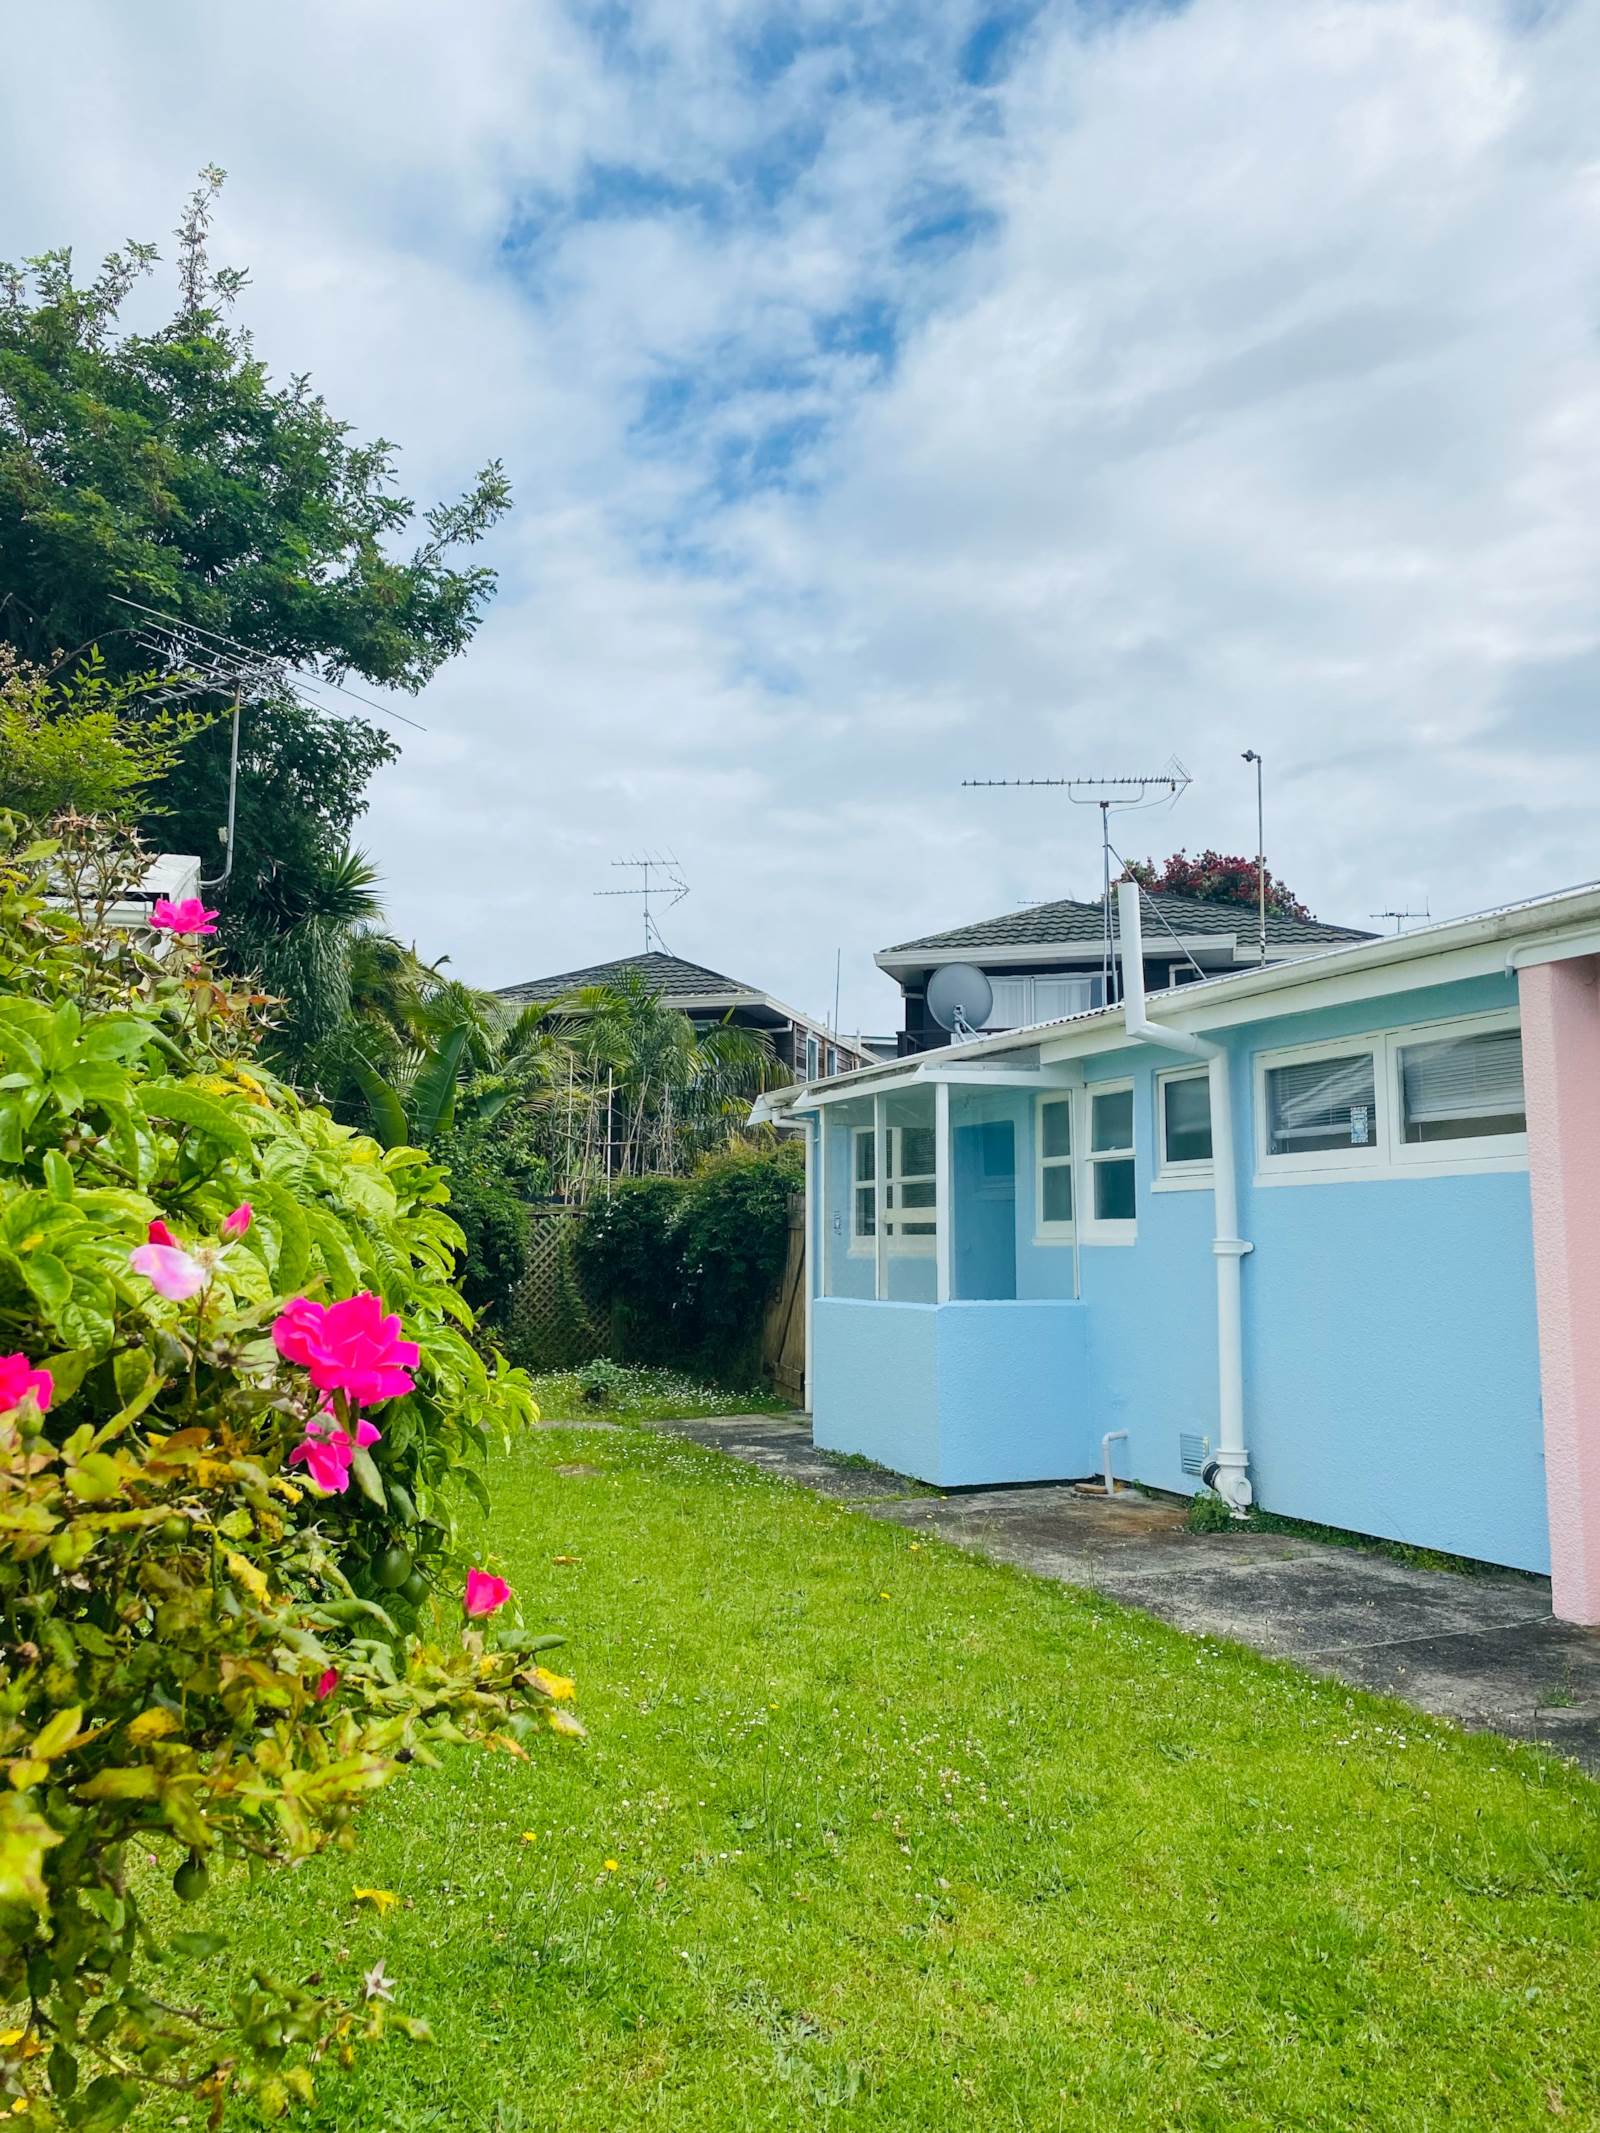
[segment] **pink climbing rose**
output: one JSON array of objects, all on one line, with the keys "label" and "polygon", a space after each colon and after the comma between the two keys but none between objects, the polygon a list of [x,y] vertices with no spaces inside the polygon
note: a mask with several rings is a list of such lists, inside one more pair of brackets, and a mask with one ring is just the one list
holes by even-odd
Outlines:
[{"label": "pink climbing rose", "polygon": [[330,1666],[319,1677],[314,1686],[313,1695],[319,1702],[327,1699],[337,1687],[341,1677],[338,1669]]},{"label": "pink climbing rose", "polygon": [[170,932],[176,935],[199,936],[216,934],[218,912],[206,908],[199,897],[190,897],[175,903],[167,898],[158,899],[153,905],[150,921],[153,930]]},{"label": "pink climbing rose", "polygon": [[0,1356],[0,1415],[9,1414],[21,1407],[30,1394],[41,1413],[48,1409],[53,1397],[53,1378],[48,1370],[31,1366],[23,1353],[16,1352],[6,1356]]},{"label": "pink climbing rose", "polygon": [[163,1220],[156,1218],[149,1223],[146,1241],[151,1244],[171,1248],[177,1248],[177,1240]]},{"label": "pink climbing rose", "polygon": [[148,1242],[129,1254],[129,1265],[148,1280],[160,1296],[172,1301],[184,1301],[196,1294],[207,1283],[207,1269],[197,1258],[176,1245]]},{"label": "pink climbing rose", "polygon": [[369,1422],[358,1420],[354,1438],[340,1424],[330,1408],[325,1407],[307,1426],[305,1435],[289,1454],[290,1465],[304,1465],[313,1486],[325,1494],[343,1494],[348,1489],[351,1463],[356,1449],[381,1441],[380,1432]]},{"label": "pink climbing rose", "polygon": [[221,1235],[230,1241],[243,1236],[249,1229],[253,1215],[251,1204],[247,1201],[241,1203],[225,1217],[221,1227]]},{"label": "pink climbing rose", "polygon": [[467,1574],[464,1598],[465,1611],[469,1617],[483,1617],[495,1612],[511,1598],[511,1589],[506,1580],[472,1567]]},{"label": "pink climbing rose", "polygon": [[386,1313],[378,1295],[364,1292],[327,1306],[302,1297],[291,1301],[273,1324],[273,1339],[284,1359],[305,1367],[318,1390],[343,1393],[354,1406],[367,1406],[412,1392],[420,1351],[418,1345],[401,1337],[400,1317]]}]

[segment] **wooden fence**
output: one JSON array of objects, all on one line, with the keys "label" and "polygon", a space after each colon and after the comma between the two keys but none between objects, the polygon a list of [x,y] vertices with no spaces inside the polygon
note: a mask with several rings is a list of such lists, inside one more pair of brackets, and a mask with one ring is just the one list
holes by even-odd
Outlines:
[{"label": "wooden fence", "polygon": [[782,1276],[764,1319],[762,1346],[763,1370],[776,1391],[804,1407],[808,1393],[805,1382],[806,1242],[803,1195],[794,1195],[789,1204],[786,1258]]}]

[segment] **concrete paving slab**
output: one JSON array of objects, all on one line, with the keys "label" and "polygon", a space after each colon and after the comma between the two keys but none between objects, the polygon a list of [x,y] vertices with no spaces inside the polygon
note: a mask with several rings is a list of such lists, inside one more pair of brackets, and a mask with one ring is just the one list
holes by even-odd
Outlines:
[{"label": "concrete paving slab", "polygon": [[1468,1576],[1409,1568],[1374,1550],[1260,1532],[1189,1533],[1181,1506],[1150,1499],[1110,1503],[1079,1497],[1068,1484],[940,1494],[874,1469],[840,1465],[814,1449],[805,1420],[748,1416],[659,1425],[831,1497],[855,1501],[864,1514],[932,1535],[1039,1575],[1095,1589],[1191,1633],[1231,1639],[1356,1686],[1394,1695],[1436,1715],[1550,1746],[1600,1774],[1600,1632],[1553,1621],[1548,1582],[1507,1572]]}]

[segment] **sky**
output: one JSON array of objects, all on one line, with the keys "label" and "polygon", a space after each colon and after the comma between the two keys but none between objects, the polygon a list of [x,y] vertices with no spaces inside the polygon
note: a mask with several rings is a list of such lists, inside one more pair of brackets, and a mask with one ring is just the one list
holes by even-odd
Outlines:
[{"label": "sky", "polygon": [[471,982],[505,985],[635,950],[641,922],[613,860],[670,851],[692,893],[659,921],[669,948],[830,1017],[839,955],[842,1028],[893,1028],[898,997],[871,952],[900,939],[1100,885],[1097,817],[1059,792],[965,790],[963,777],[1143,775],[1179,759],[1194,780],[1175,806],[1113,820],[1125,856],[1255,847],[1254,747],[1264,756],[1268,861],[1322,917],[1358,925],[1385,908],[1452,914],[1600,875],[1600,0],[1192,0],[1185,6],[1078,0],[502,0],[277,0],[219,8],[188,0],[61,0],[11,15],[0,92],[0,258],[70,242],[86,264],[129,236],[163,241],[203,163],[227,169],[213,258],[251,270],[238,315],[277,374],[304,370],[356,431],[398,439],[403,486],[425,505],[503,458],[517,504],[489,547],[501,589],[472,647],[403,708],[427,726],[376,781],[363,825],[396,930]]}]

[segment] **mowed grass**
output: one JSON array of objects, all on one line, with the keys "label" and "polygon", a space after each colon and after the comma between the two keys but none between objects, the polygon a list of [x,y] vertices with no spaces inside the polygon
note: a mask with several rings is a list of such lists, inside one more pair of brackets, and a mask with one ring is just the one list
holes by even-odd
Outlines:
[{"label": "mowed grass", "polygon": [[[437,1772],[407,1771],[362,1818],[359,1848],[222,1897],[223,1920],[269,1968],[347,1978],[382,1959],[403,2009],[431,2020],[433,2045],[387,2044],[320,2078],[311,2123],[352,2133],[421,2129],[811,2128],[1198,2129],[1547,2127],[1600,2125],[1600,1787],[1533,1750],[1456,1734],[1411,1712],[874,1522],[685,1444],[633,1430],[534,1432],[498,1470],[492,1542],[533,1623],[562,1629],[589,1742],[550,1742],[529,1766],[474,1750]],[[357,1885],[394,1890],[401,1906],[382,1918],[351,1899]]]}]

